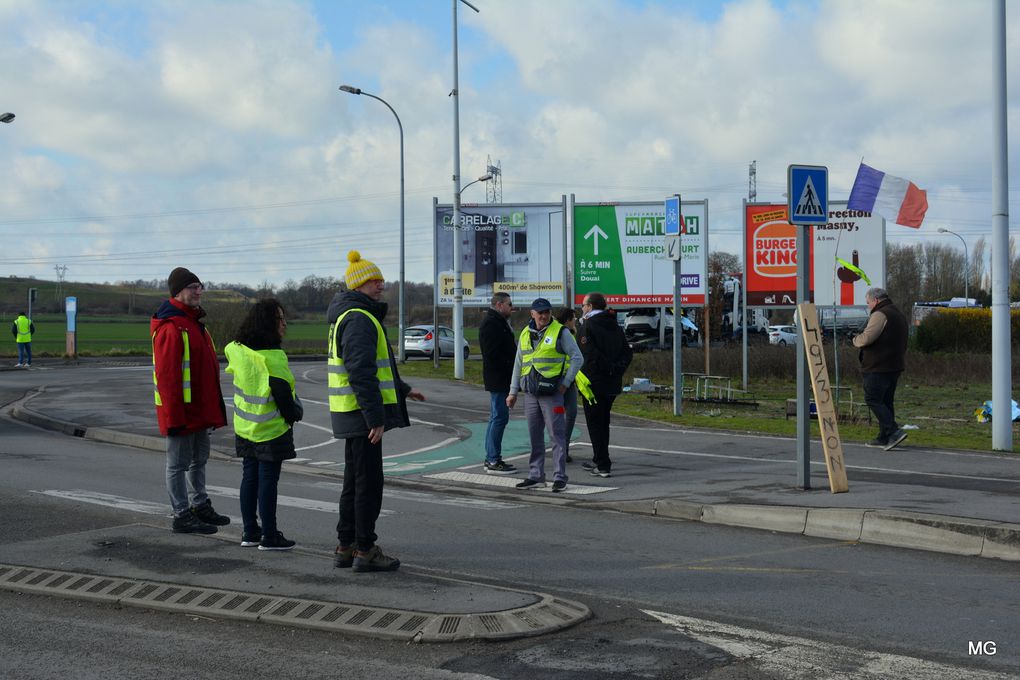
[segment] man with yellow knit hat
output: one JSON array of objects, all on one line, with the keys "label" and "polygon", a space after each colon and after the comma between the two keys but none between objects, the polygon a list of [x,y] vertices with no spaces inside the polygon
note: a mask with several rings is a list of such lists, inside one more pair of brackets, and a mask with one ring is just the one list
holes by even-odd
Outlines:
[{"label": "man with yellow knit hat", "polygon": [[425,401],[424,395],[401,380],[382,324],[389,306],[382,301],[385,285],[381,271],[373,262],[363,259],[358,251],[350,251],[344,280],[347,287],[335,296],[328,309],[329,324],[328,389],[333,437],[345,439],[345,471],[339,506],[338,545],[335,551],[334,567],[353,567],[354,571],[394,571],[400,566],[399,560],[384,555],[376,542],[375,525],[381,509],[383,489],[382,440],[385,429],[410,426],[406,398]]}]

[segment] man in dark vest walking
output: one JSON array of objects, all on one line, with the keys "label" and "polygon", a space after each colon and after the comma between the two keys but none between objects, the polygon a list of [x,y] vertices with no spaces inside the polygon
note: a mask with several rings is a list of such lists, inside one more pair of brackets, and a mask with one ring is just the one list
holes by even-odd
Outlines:
[{"label": "man in dark vest walking", "polygon": [[895,421],[894,396],[898,380],[905,367],[905,357],[908,335],[908,325],[904,316],[891,300],[887,292],[881,288],[870,288],[866,294],[866,302],[870,312],[868,323],[863,331],[852,339],[854,346],[859,347],[865,400],[879,422],[879,434],[869,445],[882,447],[887,451],[898,446],[908,435]]}]

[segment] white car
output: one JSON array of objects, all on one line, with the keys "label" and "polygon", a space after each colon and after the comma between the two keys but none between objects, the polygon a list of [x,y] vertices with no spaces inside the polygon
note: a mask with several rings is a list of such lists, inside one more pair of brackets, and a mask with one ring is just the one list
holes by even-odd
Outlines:
[{"label": "white car", "polygon": [[[659,332],[660,314],[658,308],[639,308],[630,310],[627,314],[624,323],[624,331],[629,339],[639,339],[643,337],[657,337]],[[681,323],[683,334],[683,345],[692,345],[697,342],[699,330],[697,326],[685,316],[681,316]],[[667,309],[665,316],[666,334],[671,336],[674,330],[675,321],[672,309]]]},{"label": "white car", "polygon": [[795,345],[797,341],[797,330],[796,326],[788,325],[780,326],[768,326],[768,332],[769,342],[773,345]]},{"label": "white car", "polygon": [[[404,334],[404,349],[406,355],[417,355],[432,357],[436,344],[436,334],[432,325],[417,325],[406,328]],[[455,338],[453,329],[445,326],[439,326],[438,336],[439,340],[440,356],[454,356],[454,342]],[[467,341],[463,340],[462,350],[465,360],[470,356],[470,347]]]}]

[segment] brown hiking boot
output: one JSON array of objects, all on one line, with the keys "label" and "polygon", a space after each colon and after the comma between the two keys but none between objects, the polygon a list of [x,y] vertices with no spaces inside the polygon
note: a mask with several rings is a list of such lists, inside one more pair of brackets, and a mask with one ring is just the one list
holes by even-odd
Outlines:
[{"label": "brown hiking boot", "polygon": [[385,556],[378,545],[373,545],[369,550],[363,551],[359,549],[355,551],[353,561],[352,569],[356,572],[385,571],[394,571],[398,569],[401,562],[397,559]]},{"label": "brown hiking boot", "polygon": [[338,545],[335,550],[334,559],[334,568],[351,568],[354,560],[355,549],[353,545],[345,547]]}]

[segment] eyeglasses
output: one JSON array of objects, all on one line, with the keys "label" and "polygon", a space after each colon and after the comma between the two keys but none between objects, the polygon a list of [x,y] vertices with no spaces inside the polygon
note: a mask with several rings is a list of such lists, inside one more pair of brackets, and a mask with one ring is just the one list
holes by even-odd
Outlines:
[{"label": "eyeglasses", "polygon": [[195,292],[201,292],[204,288],[203,284],[199,283],[194,283],[184,287],[188,290]]},{"label": "eyeglasses", "polygon": [[584,307],[590,307],[592,306],[590,302],[583,302],[581,306]]}]

